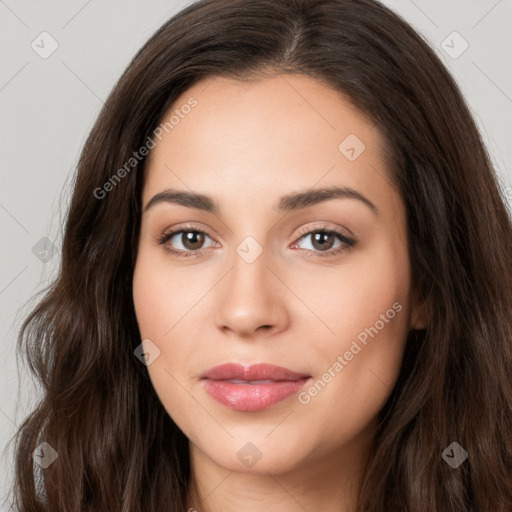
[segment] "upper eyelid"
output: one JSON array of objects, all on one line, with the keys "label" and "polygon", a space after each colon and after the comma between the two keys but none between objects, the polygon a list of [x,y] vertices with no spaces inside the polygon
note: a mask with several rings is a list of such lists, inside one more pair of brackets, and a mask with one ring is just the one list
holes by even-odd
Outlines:
[{"label": "upper eyelid", "polygon": [[316,224],[312,226],[300,229],[298,233],[301,235],[312,234],[313,232],[320,231],[335,232],[343,235],[343,233],[340,233],[340,228],[342,228],[348,232],[350,236],[355,237],[351,230],[343,226],[337,227],[333,227],[326,222],[325,224]]},{"label": "upper eyelid", "polygon": [[[213,238],[207,228],[200,227],[193,225],[186,224],[184,225],[179,225],[176,227],[169,228],[163,231],[163,234],[176,234],[180,232],[189,232],[193,231],[202,232]],[[339,231],[339,228],[335,227],[331,227],[327,222],[324,224],[316,224],[309,227],[301,228],[298,232],[299,236],[300,235],[310,234],[316,231]],[[351,236],[354,236],[352,232],[347,227],[342,226],[342,228],[349,232]]]}]

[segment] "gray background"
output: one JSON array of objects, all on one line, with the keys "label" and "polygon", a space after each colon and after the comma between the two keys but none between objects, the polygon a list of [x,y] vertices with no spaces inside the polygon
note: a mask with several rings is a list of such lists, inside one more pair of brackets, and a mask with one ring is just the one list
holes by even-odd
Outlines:
[{"label": "gray background", "polygon": [[[58,267],[61,230],[70,194],[70,182],[81,148],[99,110],[122,71],[139,48],[163,22],[190,2],[185,0],[117,1],[98,0],[38,1],[0,0],[0,108],[1,124],[0,151],[2,167],[0,197],[1,260],[0,291],[1,332],[0,369],[0,448],[2,457],[0,463],[0,510],[8,510],[2,499],[12,487],[12,448],[7,445],[16,428],[32,408],[40,392],[23,365],[18,373],[15,355],[16,339],[21,321],[34,301],[33,294],[52,280]],[[512,20],[512,0],[397,0],[385,2],[426,37],[456,78],[472,110],[496,167],[502,186],[512,204],[512,156],[511,151],[512,83],[512,32],[509,28]],[[31,47],[32,43],[41,52],[50,50],[51,40],[41,32],[48,32],[58,45],[54,53],[44,59]],[[451,35],[455,30],[464,39]]]}]

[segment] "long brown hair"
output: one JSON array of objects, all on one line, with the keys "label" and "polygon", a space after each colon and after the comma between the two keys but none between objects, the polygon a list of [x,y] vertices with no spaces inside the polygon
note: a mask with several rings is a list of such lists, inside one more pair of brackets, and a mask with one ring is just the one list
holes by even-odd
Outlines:
[{"label": "long brown hair", "polygon": [[[184,511],[190,476],[188,441],[163,408],[151,384],[146,368],[133,354],[141,342],[132,299],[132,281],[140,226],[142,186],[146,159],[141,159],[100,199],[97,193],[147,140],[178,96],[201,78],[219,76],[245,79],[271,73],[300,73],[319,79],[344,95],[377,125],[387,140],[390,175],[406,204],[409,250],[415,288],[424,301],[429,320],[427,329],[409,334],[399,379],[379,416],[379,427],[360,493],[358,512],[504,512],[512,509],[512,226],[491,162],[461,92],[432,49],[405,21],[375,0],[204,0],[193,4],[165,23],[135,56],[107,100],[85,144],[79,163],[65,228],[60,273],[25,320],[20,332],[18,349],[41,384],[44,396],[16,433],[15,503],[21,512],[52,511]],[[56,461],[44,470],[33,463],[32,452],[44,441],[59,453]],[[455,469],[445,462],[441,454],[455,441],[468,453],[468,459]]]}]

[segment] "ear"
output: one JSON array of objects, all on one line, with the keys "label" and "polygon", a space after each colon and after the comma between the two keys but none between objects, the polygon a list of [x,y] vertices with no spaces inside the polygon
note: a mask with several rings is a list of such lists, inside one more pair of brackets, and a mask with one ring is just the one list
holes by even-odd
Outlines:
[{"label": "ear", "polygon": [[410,319],[410,328],[416,330],[421,330],[426,329],[429,323],[425,305],[423,300],[420,296],[419,292],[416,288],[412,294],[411,312]]}]

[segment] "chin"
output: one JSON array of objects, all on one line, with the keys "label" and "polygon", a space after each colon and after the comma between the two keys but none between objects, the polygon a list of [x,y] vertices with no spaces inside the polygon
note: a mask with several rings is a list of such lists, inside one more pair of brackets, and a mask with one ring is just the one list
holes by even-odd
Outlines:
[{"label": "chin", "polygon": [[204,454],[216,464],[230,471],[248,474],[282,474],[298,468],[306,459],[305,454],[298,453],[296,445],[300,444],[299,440],[294,440],[293,446],[285,446],[276,439],[274,443],[268,440],[264,443],[246,441],[242,442],[236,441],[229,445],[216,445],[215,451],[209,450],[202,450]]}]

